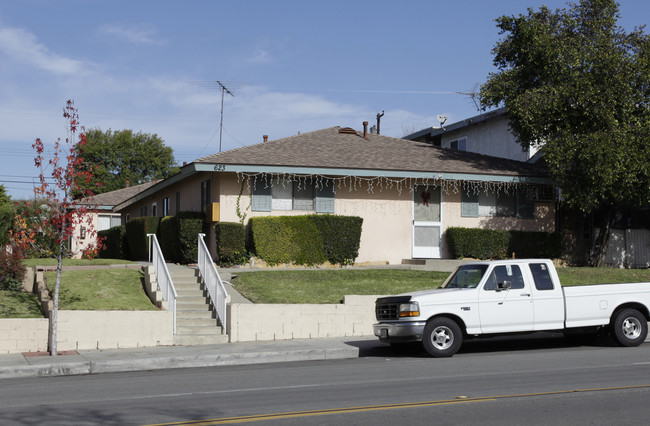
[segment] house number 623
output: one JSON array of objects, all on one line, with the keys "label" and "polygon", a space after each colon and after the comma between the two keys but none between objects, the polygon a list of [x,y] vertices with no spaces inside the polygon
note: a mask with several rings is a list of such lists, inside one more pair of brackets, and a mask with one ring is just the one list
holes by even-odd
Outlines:
[{"label": "house number 623", "polygon": [[218,164],[214,166],[214,171],[225,171],[225,165],[219,164]]}]

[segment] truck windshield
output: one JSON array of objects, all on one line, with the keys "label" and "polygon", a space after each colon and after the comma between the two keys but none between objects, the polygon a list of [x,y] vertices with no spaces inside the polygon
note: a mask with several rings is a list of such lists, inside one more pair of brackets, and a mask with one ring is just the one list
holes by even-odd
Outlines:
[{"label": "truck windshield", "polygon": [[445,282],[440,288],[476,288],[488,267],[487,265],[463,265],[456,270]]}]

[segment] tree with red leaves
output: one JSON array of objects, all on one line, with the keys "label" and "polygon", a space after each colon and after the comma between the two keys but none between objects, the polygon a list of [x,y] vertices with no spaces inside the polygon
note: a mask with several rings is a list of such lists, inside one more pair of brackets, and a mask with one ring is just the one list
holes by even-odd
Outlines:
[{"label": "tree with red leaves", "polygon": [[[17,214],[14,221],[14,230],[9,234],[14,247],[19,250],[34,249],[52,256],[57,259],[56,281],[53,298],[53,308],[50,314],[48,339],[50,356],[57,356],[57,322],[60,284],[63,258],[69,255],[68,241],[74,236],[77,229],[83,226],[87,235],[94,237],[98,236],[92,221],[98,205],[87,204],[94,194],[89,185],[93,178],[94,166],[85,163],[82,157],[86,139],[83,126],[80,125],[77,111],[72,100],[68,100],[62,115],[67,121],[67,137],[63,143],[59,138],[55,143],[52,158],[46,159],[45,145],[40,138],[36,139],[32,147],[36,150],[35,165],[40,171],[40,185],[34,189],[35,197],[40,205],[34,207],[37,214],[28,217]],[[91,257],[100,249],[101,241],[85,246],[84,255]],[[39,235],[43,235],[55,243],[56,247],[39,247]],[[79,202],[85,197],[83,204]]]}]

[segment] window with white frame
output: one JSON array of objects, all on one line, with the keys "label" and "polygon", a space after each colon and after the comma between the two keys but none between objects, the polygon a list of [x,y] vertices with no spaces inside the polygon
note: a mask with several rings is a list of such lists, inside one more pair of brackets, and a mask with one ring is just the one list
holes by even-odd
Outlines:
[{"label": "window with white frame", "polygon": [[467,191],[462,191],[461,198],[461,217],[505,217],[534,218],[534,203],[529,200],[526,192],[522,191],[512,192],[508,194],[491,192],[486,193],[482,191],[477,194],[473,193],[467,193]]},{"label": "window with white frame", "polygon": [[318,213],[334,213],[334,189],[331,183],[328,185],[322,184],[317,188],[315,184],[307,182],[297,182],[279,183],[274,183],[268,186],[259,181],[253,188],[251,210],[256,211],[314,211]]},{"label": "window with white frame", "polygon": [[162,210],[162,217],[168,216],[169,214],[169,197],[165,197],[164,199],[163,197]]},{"label": "window with white frame", "polygon": [[452,140],[450,143],[450,148],[456,150],[462,151],[466,151],[466,145],[467,139],[465,138],[460,138],[456,140]]},{"label": "window with white frame", "polygon": [[117,215],[113,215],[99,214],[98,219],[97,231],[105,230],[117,226],[121,226],[121,216]]}]

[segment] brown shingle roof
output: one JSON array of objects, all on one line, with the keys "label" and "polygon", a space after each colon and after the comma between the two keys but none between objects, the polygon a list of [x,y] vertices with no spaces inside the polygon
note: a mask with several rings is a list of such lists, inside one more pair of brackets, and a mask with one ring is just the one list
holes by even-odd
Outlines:
[{"label": "brown shingle roof", "polygon": [[372,134],[368,134],[368,140],[364,139],[360,133],[339,133],[339,126],[311,132],[236,149],[200,158],[195,163],[251,165],[260,166],[310,167],[319,168],[447,173],[458,173],[515,176],[546,176],[546,172],[533,164],[467,152],[440,148],[424,143]]},{"label": "brown shingle roof", "polygon": [[125,201],[161,181],[159,179],[154,181],[133,186],[96,195],[91,198],[85,198],[80,200],[80,204],[95,204],[99,206],[104,206],[113,207]]}]

